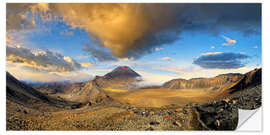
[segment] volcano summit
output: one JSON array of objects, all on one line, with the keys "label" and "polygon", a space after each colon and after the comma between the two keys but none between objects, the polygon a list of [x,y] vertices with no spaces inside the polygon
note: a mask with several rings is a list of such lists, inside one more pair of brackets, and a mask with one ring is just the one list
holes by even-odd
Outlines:
[{"label": "volcano summit", "polygon": [[99,87],[104,88],[120,89],[133,90],[137,88],[136,83],[140,81],[141,81],[141,76],[130,68],[131,67],[125,66],[119,66],[112,71],[103,76],[95,76],[97,77],[93,80],[98,84]]},{"label": "volcano summit", "polygon": [[104,77],[109,79],[122,78],[120,79],[128,78],[132,78],[141,77],[140,75],[133,70],[127,66],[120,66],[116,68],[112,71],[106,74]]}]

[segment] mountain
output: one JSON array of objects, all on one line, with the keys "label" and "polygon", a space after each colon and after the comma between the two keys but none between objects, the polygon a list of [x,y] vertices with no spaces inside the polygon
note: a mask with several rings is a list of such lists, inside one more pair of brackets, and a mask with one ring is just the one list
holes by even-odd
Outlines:
[{"label": "mountain", "polygon": [[68,85],[63,88],[65,88],[64,93],[57,94],[57,95],[65,100],[74,102],[85,103],[92,102],[96,102],[96,100],[99,100],[104,98],[107,97],[102,88],[98,87],[98,86],[95,81],[90,80],[90,81],[79,83],[75,83]]},{"label": "mountain", "polygon": [[69,82],[49,82],[47,83],[26,83],[30,86],[34,88],[43,93],[48,95],[49,94],[64,93],[67,88],[73,83]]},{"label": "mountain", "polygon": [[257,69],[257,68],[253,70],[243,75],[245,76],[240,80],[227,91],[230,91],[230,93],[233,93],[237,91],[243,90],[247,88],[254,87],[258,85],[262,84],[262,68]]},{"label": "mountain", "polygon": [[140,81],[141,80],[141,76],[137,73],[127,66],[120,66],[118,67],[112,71],[103,76],[96,76],[94,80],[97,84],[99,87],[103,88],[107,88],[120,89],[133,90],[137,88],[137,87],[136,83]]},{"label": "mountain", "polygon": [[6,88],[7,100],[10,100],[17,103],[22,104],[30,105],[34,103],[51,103],[50,99],[45,95],[36,90],[29,86],[21,82],[11,75],[10,73],[6,72]]},{"label": "mountain", "polygon": [[106,97],[106,96],[102,89],[98,87],[94,81],[90,81],[82,83],[67,84],[67,85],[62,84],[62,89],[66,92],[54,94],[49,96],[25,84],[18,80],[9,73],[7,71],[6,76],[6,77],[7,100],[10,101],[14,102],[18,104],[31,107],[40,106],[41,106],[41,104],[48,106],[62,107],[76,105],[79,103],[83,103],[96,102],[96,101]]},{"label": "mountain", "polygon": [[119,79],[132,78],[140,77],[140,75],[127,66],[120,66],[118,67],[112,71],[106,74],[104,77],[108,79],[112,79],[119,78]]},{"label": "mountain", "polygon": [[219,75],[215,77],[211,78],[196,78],[187,80],[185,79],[175,79],[167,82],[163,84],[162,88],[171,89],[189,89],[202,88],[206,88],[219,89],[222,87],[233,84],[240,80],[243,76],[242,74],[236,73],[228,73],[230,74],[225,74]]}]

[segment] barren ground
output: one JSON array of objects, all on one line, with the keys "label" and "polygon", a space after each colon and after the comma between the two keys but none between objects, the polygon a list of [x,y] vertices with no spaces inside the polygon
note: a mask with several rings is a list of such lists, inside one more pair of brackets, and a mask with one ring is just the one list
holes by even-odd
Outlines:
[{"label": "barren ground", "polygon": [[[237,105],[242,106],[252,105],[250,109],[258,107],[261,105],[261,85],[244,91],[233,96],[225,97],[222,93],[214,92],[210,92],[201,89],[193,90],[189,89],[179,90],[147,89],[143,89],[136,91],[132,91],[109,89],[105,89],[106,93],[110,95],[113,100],[105,100],[99,103],[88,105],[84,105],[78,108],[65,108],[58,110],[50,109],[33,109],[25,106],[19,105],[11,101],[7,101],[7,130],[231,130],[236,129],[238,117]],[[248,99],[252,99],[252,104],[250,104]]]}]

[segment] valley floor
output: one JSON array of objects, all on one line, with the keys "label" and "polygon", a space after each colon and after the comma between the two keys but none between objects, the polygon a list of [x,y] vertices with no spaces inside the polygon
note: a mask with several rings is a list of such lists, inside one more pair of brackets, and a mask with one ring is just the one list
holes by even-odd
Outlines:
[{"label": "valley floor", "polygon": [[106,99],[98,103],[84,105],[77,108],[68,108],[56,109],[52,107],[51,110],[47,109],[35,109],[20,105],[7,99],[7,130],[233,130],[237,127],[238,119],[238,108],[250,109],[254,109],[261,106],[261,85],[247,89],[244,91],[234,93],[233,95],[221,98],[220,94],[216,93],[208,94],[210,93],[186,90],[178,91],[180,90],[158,90],[150,89],[124,93],[120,94],[115,94],[111,93],[111,99]]}]

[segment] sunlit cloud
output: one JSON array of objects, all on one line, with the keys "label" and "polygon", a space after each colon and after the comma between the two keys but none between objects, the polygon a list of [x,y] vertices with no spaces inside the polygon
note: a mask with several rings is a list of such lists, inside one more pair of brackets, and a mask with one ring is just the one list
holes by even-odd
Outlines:
[{"label": "sunlit cloud", "polygon": [[[171,52],[166,46],[172,44],[176,41],[182,40],[181,35],[182,32],[195,32],[219,35],[219,32],[225,30],[242,33],[258,33],[255,31],[260,31],[261,17],[261,8],[260,4],[160,4],[67,4],[49,4],[45,3],[35,4],[13,4],[9,3],[7,6],[7,43],[14,46],[7,48],[7,69],[11,72],[16,72],[20,78],[27,79],[31,78],[44,81],[47,80],[59,80],[78,77],[87,78],[88,74],[95,75],[103,75],[109,72],[116,66],[126,65],[138,70],[149,80],[152,79],[156,82],[164,82],[176,77],[182,78],[207,77],[219,74],[223,72],[243,72],[250,68],[243,63],[244,57],[227,60],[220,59],[214,60],[201,60],[202,57],[219,56],[225,54],[221,52],[206,52],[197,57],[192,67],[180,67],[177,63],[179,58],[173,55],[174,59],[162,56],[173,56],[164,53]],[[73,55],[58,53],[51,50],[38,50],[26,48],[18,42],[18,38],[21,38],[27,34],[22,34],[15,38],[10,35],[19,31],[24,31],[30,33],[40,25],[47,23],[55,24],[55,22],[63,24],[69,28],[57,31],[60,36],[66,36],[75,37],[77,33],[73,30],[79,30],[87,33],[92,42],[85,46],[82,53],[75,56]],[[155,52],[158,54],[165,54],[148,61],[139,61],[138,59]],[[238,43],[234,38],[223,36],[226,42],[222,45],[228,46]],[[20,71],[26,72],[25,76],[21,73],[15,71],[16,68],[9,69],[14,63]],[[150,70],[170,72],[171,74],[154,73]],[[81,49],[85,42],[81,41],[76,49]],[[215,46],[211,44],[210,49],[213,51]],[[247,55],[240,52],[239,55]],[[180,53],[186,50],[179,50]],[[99,66],[100,62],[104,65]],[[234,16],[230,15],[234,12]],[[227,16],[224,18],[219,16]],[[44,78],[40,77],[44,74]],[[257,46],[252,48],[259,48]]]},{"label": "sunlit cloud", "polygon": [[[35,19],[38,15],[43,22],[61,21],[73,28],[83,29],[90,34],[92,39],[95,39],[94,43],[98,45],[98,49],[94,47],[103,54],[100,60],[112,60],[112,57],[107,57],[111,55],[116,58],[134,57],[136,59],[153,52],[158,48],[166,44],[170,44],[180,39],[179,35],[183,32],[187,31],[198,32],[202,31],[210,33],[218,33],[224,28],[246,34],[247,33],[257,33],[258,28],[260,28],[261,8],[260,4],[126,4],[128,3],[120,4],[121,3],[109,4],[52,4],[43,3],[35,4],[15,4],[9,3],[7,6],[7,30],[30,29],[35,28],[37,23]],[[223,36],[227,42],[223,45],[232,45],[236,44],[236,40]],[[199,22],[195,16],[201,16],[200,21]],[[110,50],[107,52],[102,50],[106,48]],[[233,16],[228,16],[228,14],[233,14]],[[109,54],[104,55],[104,51]],[[30,13],[30,17],[26,16]],[[249,18],[247,23],[246,18]],[[226,16],[224,18],[219,16]]]},{"label": "sunlit cloud", "polygon": [[163,57],[162,60],[167,61],[171,61],[173,59],[169,57]]},{"label": "sunlit cloud", "polygon": [[87,62],[83,62],[81,63],[80,63],[82,67],[86,68],[87,67],[93,66],[94,64],[95,63]]},{"label": "sunlit cloud", "polygon": [[236,44],[237,42],[237,41],[223,35],[222,37],[226,40],[226,43],[221,44],[224,46],[231,46]]},{"label": "sunlit cloud", "polygon": [[32,50],[28,48],[19,46],[13,47],[7,46],[7,53],[6,60],[8,63],[15,63],[22,66],[26,67],[30,69],[44,71],[49,71],[47,72],[53,71],[64,72],[77,70],[81,68],[82,68],[80,64],[74,60],[67,56],[63,56],[59,53],[55,53],[49,50]]},{"label": "sunlit cloud", "polygon": [[201,53],[201,55],[213,55],[222,54],[224,52],[209,52],[205,53]]},{"label": "sunlit cloud", "polygon": [[87,81],[94,78],[95,77],[85,72],[78,71],[64,72],[45,72],[29,70],[25,68],[25,66],[20,65],[12,63],[8,63],[10,64],[7,64],[7,71],[16,77],[17,79],[32,82],[60,82],[65,81],[78,82]]}]

